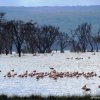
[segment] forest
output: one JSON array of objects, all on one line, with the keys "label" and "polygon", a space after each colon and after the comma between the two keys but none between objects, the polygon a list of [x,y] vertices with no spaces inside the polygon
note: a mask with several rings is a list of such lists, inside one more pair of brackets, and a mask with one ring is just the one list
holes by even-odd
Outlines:
[{"label": "forest", "polygon": [[7,54],[12,54],[13,49],[12,49],[14,45],[16,48],[16,52],[18,53],[19,57],[21,57],[21,53],[33,53],[31,54],[38,53],[50,53],[54,50],[60,50],[61,53],[64,53],[64,50],[69,50],[72,52],[95,52],[93,51],[99,52],[100,38],[100,29],[98,29],[96,33],[92,33],[92,27],[91,23],[89,23],[85,22],[80,25],[78,25],[76,29],[70,30],[70,33],[65,32],[61,32],[59,27],[57,27],[50,25],[40,25],[36,22],[34,22],[31,20],[27,22],[25,22],[21,20],[7,20],[5,17],[6,13],[2,12],[0,14],[0,54],[4,54],[9,55]]}]

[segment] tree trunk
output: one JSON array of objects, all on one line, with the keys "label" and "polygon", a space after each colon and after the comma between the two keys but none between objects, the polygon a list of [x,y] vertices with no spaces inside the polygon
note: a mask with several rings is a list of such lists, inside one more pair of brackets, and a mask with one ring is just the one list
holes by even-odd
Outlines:
[{"label": "tree trunk", "polygon": [[21,57],[21,47],[22,46],[18,45],[17,50],[19,57]]},{"label": "tree trunk", "polygon": [[21,57],[21,52],[19,52],[19,57]]},{"label": "tree trunk", "polygon": [[62,47],[60,51],[62,53],[64,53],[64,49]]},{"label": "tree trunk", "polygon": [[90,43],[91,48],[91,52],[93,52],[94,49],[92,43]]},{"label": "tree trunk", "polygon": [[12,54],[12,45],[10,48],[10,54]]},{"label": "tree trunk", "polygon": [[6,49],[6,55],[8,55],[9,51],[8,53],[8,49]]},{"label": "tree trunk", "polygon": [[100,51],[99,50],[98,44],[96,43],[95,42],[96,48],[96,52]]},{"label": "tree trunk", "polygon": [[0,48],[0,56],[2,52],[2,51]]}]

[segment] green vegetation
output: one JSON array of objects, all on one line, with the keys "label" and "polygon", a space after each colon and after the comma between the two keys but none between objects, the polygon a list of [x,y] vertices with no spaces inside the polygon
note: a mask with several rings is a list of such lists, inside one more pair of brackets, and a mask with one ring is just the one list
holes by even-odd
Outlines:
[{"label": "green vegetation", "polygon": [[100,96],[90,97],[92,96],[75,96],[69,97],[71,96],[68,97],[64,96],[58,97],[60,96],[50,96],[48,97],[36,96],[33,95],[29,97],[17,97],[19,96],[8,97],[5,95],[1,95],[0,98],[0,100],[100,100]]}]

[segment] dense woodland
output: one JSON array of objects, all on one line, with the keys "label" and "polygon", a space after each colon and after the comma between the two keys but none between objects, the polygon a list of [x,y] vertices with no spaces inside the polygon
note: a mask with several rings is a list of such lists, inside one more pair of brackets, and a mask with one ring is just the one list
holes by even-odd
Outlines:
[{"label": "dense woodland", "polygon": [[[31,20],[27,22],[25,22],[21,20],[7,20],[5,17],[5,13],[0,13],[0,54],[5,53],[7,56],[9,53],[12,54],[12,48],[14,44],[16,47],[17,52],[19,55],[20,58],[21,56],[21,52],[26,53],[31,53],[33,54],[37,52],[40,53],[50,53],[52,50],[52,46],[53,48],[54,44],[56,49],[56,46],[60,48],[60,52],[63,53],[65,49],[70,49],[71,52],[84,52],[88,51],[93,52],[94,50],[98,52],[99,51],[100,39],[100,30],[97,30],[97,33],[92,33],[92,25],[89,23],[84,23],[80,25],[78,25],[76,29],[72,30],[70,30],[70,33],[61,32],[59,29],[59,27],[52,26],[50,25],[46,25],[40,26],[38,23],[34,22]],[[57,52],[57,49],[56,50]]]}]

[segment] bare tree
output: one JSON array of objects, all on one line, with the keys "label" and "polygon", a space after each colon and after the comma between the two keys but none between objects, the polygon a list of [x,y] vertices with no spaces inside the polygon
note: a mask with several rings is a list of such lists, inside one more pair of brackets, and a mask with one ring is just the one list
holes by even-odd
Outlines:
[{"label": "bare tree", "polygon": [[45,25],[43,26],[39,29],[38,30],[36,36],[36,45],[40,53],[49,52],[47,53],[51,52],[51,48],[55,41],[57,36],[58,36],[58,34],[59,28],[51,26],[47,26]]},{"label": "bare tree", "polygon": [[76,30],[74,31],[71,30],[69,41],[69,42],[71,45],[71,51],[73,52],[77,52],[76,45],[80,43],[77,42],[79,42],[78,38],[79,39],[77,35]]},{"label": "bare tree", "polygon": [[97,53],[99,51],[100,39],[100,30],[96,33],[98,34],[94,36],[93,38],[95,45]]},{"label": "bare tree", "polygon": [[17,51],[19,55],[19,57],[21,57],[21,53],[22,45],[24,41],[25,32],[24,25],[25,25],[23,21],[19,20],[17,21],[12,21],[12,28],[13,40],[15,44]]},{"label": "bare tree", "polygon": [[0,31],[0,54],[3,52],[4,48],[3,44],[2,33]]},{"label": "bare tree", "polygon": [[63,53],[64,53],[64,49],[68,46],[69,42],[69,38],[68,34],[63,32],[64,33],[60,32],[58,36],[58,44],[60,48],[60,52]]},{"label": "bare tree", "polygon": [[31,21],[30,21],[26,23],[20,20],[13,20],[9,21],[5,19],[5,13],[1,12],[0,15],[0,54],[6,52],[6,54],[7,56],[8,52],[12,53],[12,49],[13,43],[16,47],[17,51],[19,55],[20,58],[21,56],[22,49],[25,49],[23,50],[24,52],[27,51],[33,53],[38,52],[43,53],[47,52],[50,53],[52,48],[57,41],[56,41],[58,38],[58,44],[60,48],[61,53],[63,53],[65,48],[70,44],[71,46],[72,51],[77,52],[86,52],[86,50],[93,52],[95,47],[97,52],[99,51],[100,39],[100,29],[98,32],[95,36],[92,34],[91,29],[91,24],[85,23],[78,25],[78,26],[73,32],[72,30],[70,35],[69,35],[63,32],[59,32],[59,29],[60,28],[49,25],[40,26],[36,23],[34,23]]},{"label": "bare tree", "polygon": [[[91,25],[87,23],[82,23],[84,24],[79,25],[77,29],[76,30],[77,34],[79,38],[79,42],[81,46],[82,50],[82,52],[86,52],[87,47],[88,43],[88,41],[92,48],[92,44],[90,38],[88,38],[90,35],[91,29]],[[93,51],[93,47],[91,50]]]},{"label": "bare tree", "polygon": [[4,31],[3,26],[5,19],[4,20],[5,13],[1,12],[0,15],[0,55],[4,50],[4,43],[3,39],[4,35]]},{"label": "bare tree", "polygon": [[27,48],[29,52],[34,53],[35,53],[37,48],[36,45],[36,36],[38,29],[37,25],[38,27],[37,23],[33,23],[30,21],[29,23],[28,21],[25,25],[25,39]]},{"label": "bare tree", "polygon": [[[93,36],[91,32],[92,26],[91,28],[91,24],[87,24],[87,39],[88,43],[86,44],[90,45],[91,50],[88,50],[92,52],[94,51],[94,43]],[[88,49],[89,49],[89,48],[88,47]]]},{"label": "bare tree", "polygon": [[9,21],[5,21],[2,26],[3,26],[3,37],[2,38],[4,42],[4,46],[6,54],[7,55],[10,50],[11,55],[12,53],[12,48],[13,42],[12,35],[11,26],[11,22]]}]

